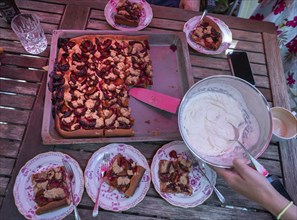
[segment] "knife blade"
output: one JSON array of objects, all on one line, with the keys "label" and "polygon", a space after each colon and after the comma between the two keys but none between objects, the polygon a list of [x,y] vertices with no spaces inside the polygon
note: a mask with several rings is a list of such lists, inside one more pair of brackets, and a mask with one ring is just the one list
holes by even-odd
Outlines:
[{"label": "knife blade", "polygon": [[176,114],[178,106],[179,106],[181,99],[170,96],[151,90],[143,88],[131,88],[129,92],[130,96],[131,96],[145,103],[160,109],[171,113]]}]

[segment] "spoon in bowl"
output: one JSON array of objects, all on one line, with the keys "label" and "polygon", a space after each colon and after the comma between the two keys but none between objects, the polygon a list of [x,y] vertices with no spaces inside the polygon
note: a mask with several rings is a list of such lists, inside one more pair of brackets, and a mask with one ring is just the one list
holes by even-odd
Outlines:
[{"label": "spoon in bowl", "polygon": [[228,122],[232,127],[234,131],[234,138],[228,141],[230,141],[237,142],[240,146],[245,152],[246,153],[253,164],[258,172],[262,174],[263,176],[267,177],[269,174],[267,170],[253,157],[249,151],[239,140],[239,132],[238,128],[235,127],[232,123]]}]

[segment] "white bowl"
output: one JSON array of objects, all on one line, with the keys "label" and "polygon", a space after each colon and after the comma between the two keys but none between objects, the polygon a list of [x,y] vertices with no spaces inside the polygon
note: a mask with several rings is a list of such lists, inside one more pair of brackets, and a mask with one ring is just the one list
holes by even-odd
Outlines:
[{"label": "white bowl", "polygon": [[184,141],[193,154],[205,162],[214,166],[229,168],[232,167],[232,163],[233,159],[246,157],[243,150],[236,141],[232,141],[235,134],[232,125],[239,129],[239,139],[256,159],[265,151],[268,146],[272,135],[272,118],[269,106],[265,98],[258,89],[249,83],[239,78],[231,76],[225,76],[214,76],[206,78],[193,85],[187,92],[183,98],[179,108],[178,117],[179,130]]}]

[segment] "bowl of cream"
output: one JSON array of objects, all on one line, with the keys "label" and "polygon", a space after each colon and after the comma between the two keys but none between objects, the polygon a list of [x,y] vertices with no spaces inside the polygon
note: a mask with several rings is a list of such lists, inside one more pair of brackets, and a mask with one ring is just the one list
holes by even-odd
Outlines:
[{"label": "bowl of cream", "polygon": [[234,139],[235,137],[234,126],[239,130],[239,140],[250,152],[257,159],[265,150],[268,146],[272,135],[272,118],[269,106],[265,98],[258,89],[249,83],[237,77],[221,75],[206,78],[193,85],[187,92],[183,98],[179,107],[178,116],[178,124],[181,135],[185,143],[194,155],[205,162],[214,166],[229,168],[232,167],[232,161],[236,158],[244,158],[248,161],[244,151]]}]

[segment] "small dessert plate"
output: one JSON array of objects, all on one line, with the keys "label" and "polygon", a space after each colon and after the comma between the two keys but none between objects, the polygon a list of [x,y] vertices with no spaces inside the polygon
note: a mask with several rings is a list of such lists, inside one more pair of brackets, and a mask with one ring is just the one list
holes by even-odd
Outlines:
[{"label": "small dessert plate", "polygon": [[49,219],[53,219],[58,220],[63,219],[73,211],[73,207],[72,205],[53,211],[40,215],[36,215],[35,213],[37,205],[34,200],[34,196],[33,187],[31,180],[31,175],[54,167],[63,166],[62,159],[64,158],[68,161],[72,168],[74,173],[74,181],[72,182],[72,186],[74,198],[74,202],[77,206],[80,202],[84,189],[83,173],[78,163],[72,158],[69,155],[58,152],[46,152],[48,153],[43,153],[36,156],[27,162],[20,170],[18,174],[14,185],[13,192],[15,203],[19,211],[25,218],[29,219],[44,220]]},{"label": "small dessert plate", "polygon": [[[151,167],[152,179],[154,186],[159,195],[172,205],[181,207],[186,208],[198,206],[208,199],[211,195],[213,191],[212,187],[205,177],[204,177],[199,168],[203,170],[206,174],[212,183],[215,185],[216,181],[216,173],[209,168],[208,167],[204,168],[201,164],[201,162],[193,156],[183,141],[173,141],[163,146],[158,150],[153,159]],[[177,156],[181,156],[193,162],[192,169],[189,174],[189,181],[193,191],[192,195],[186,195],[179,193],[164,193],[160,191],[160,182],[158,174],[159,168],[159,160],[170,160],[171,158],[169,155],[169,153],[174,150],[177,154]]]},{"label": "small dessert plate", "polygon": [[145,168],[145,172],[133,196],[126,198],[124,194],[115,189],[112,189],[107,183],[103,182],[101,188],[99,200],[99,206],[105,210],[118,211],[122,211],[127,210],[135,206],[143,200],[150,186],[151,177],[150,176],[150,169],[146,159],[139,151],[130,145],[113,143],[101,148],[92,155],[87,164],[84,174],[86,189],[87,193],[94,203],[96,200],[99,184],[99,179],[102,178],[100,174],[103,158],[104,153],[108,152],[110,155],[110,160],[119,153],[128,159],[131,159],[136,162],[136,164],[141,166]]},{"label": "small dessert plate", "polygon": [[123,31],[138,31],[143,29],[147,27],[150,23],[153,17],[153,14],[151,6],[145,1],[147,0],[130,0],[131,3],[136,3],[140,5],[143,9],[142,14],[140,18],[139,25],[136,27],[128,27],[130,26],[116,24],[114,20],[114,15],[116,14],[116,10],[118,3],[119,5],[120,0],[110,0],[105,7],[104,12],[105,17],[107,22],[113,27],[116,29]]},{"label": "small dessert plate", "polygon": [[232,33],[227,25],[222,21],[214,17],[210,16],[207,15],[207,17],[214,21],[219,27],[221,31],[222,35],[222,42],[220,46],[217,50],[213,51],[214,50],[208,50],[200,45],[191,40],[190,36],[191,32],[195,29],[200,20],[201,16],[196,16],[187,21],[184,26],[183,31],[186,35],[187,41],[191,48],[192,48],[198,52],[206,54],[219,54],[223,52],[227,49],[228,49],[232,42]]}]

